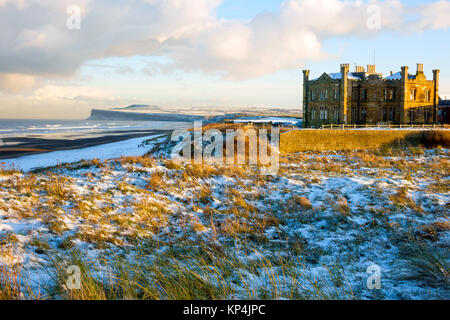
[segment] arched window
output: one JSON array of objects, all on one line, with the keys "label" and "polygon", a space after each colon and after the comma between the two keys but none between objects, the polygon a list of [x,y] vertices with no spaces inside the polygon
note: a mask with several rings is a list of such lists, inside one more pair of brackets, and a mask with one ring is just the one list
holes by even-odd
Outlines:
[{"label": "arched window", "polygon": [[410,99],[411,101],[415,101],[416,99],[416,95],[417,91],[416,88],[412,88],[411,91]]}]

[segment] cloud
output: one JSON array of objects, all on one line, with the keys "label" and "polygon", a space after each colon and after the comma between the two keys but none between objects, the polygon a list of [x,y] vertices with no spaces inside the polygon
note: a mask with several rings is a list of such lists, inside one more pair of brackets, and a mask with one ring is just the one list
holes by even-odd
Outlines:
[{"label": "cloud", "polygon": [[[262,12],[249,21],[219,19],[214,12],[223,0],[121,0],[113,2],[109,0],[80,0],[74,1],[81,9],[81,30],[69,30],[66,26],[68,16],[66,11],[67,7],[74,4],[73,0],[0,0],[0,27],[2,34],[0,45],[0,73],[54,79],[73,76],[88,61],[110,57],[145,56],[164,56],[174,63],[149,66],[145,71],[151,75],[160,70],[167,72],[173,70],[196,71],[220,74],[229,79],[246,79],[270,74],[281,70],[299,68],[306,60],[325,59],[330,55],[323,49],[322,42],[333,37],[370,37],[386,31],[416,32],[428,29],[445,29],[449,27],[450,15],[450,1],[440,1],[417,7],[410,7],[397,0],[375,1],[364,2],[359,0],[285,0],[277,13]],[[368,28],[368,19],[380,19],[378,28]],[[131,72],[125,68],[117,68],[118,72]]]},{"label": "cloud", "polygon": [[32,95],[33,99],[40,101],[75,101],[92,102],[96,102],[108,100],[114,100],[110,93],[100,89],[84,86],[73,86],[47,85],[34,91]]},{"label": "cloud", "polygon": [[427,29],[446,29],[450,28],[450,1],[440,1],[427,5],[421,6],[417,9],[421,14],[418,22],[416,28],[419,32]]},{"label": "cloud", "polygon": [[32,89],[36,85],[36,81],[34,77],[30,75],[21,74],[15,73],[0,73],[0,91],[17,92],[24,90]]}]

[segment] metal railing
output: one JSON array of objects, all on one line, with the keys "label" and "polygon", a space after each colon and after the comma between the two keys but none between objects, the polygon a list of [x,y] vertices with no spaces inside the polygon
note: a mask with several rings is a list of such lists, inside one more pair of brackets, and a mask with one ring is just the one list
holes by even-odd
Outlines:
[{"label": "metal railing", "polygon": [[418,129],[422,128],[423,129],[450,129],[450,124],[400,124],[396,125],[392,124],[366,124],[362,125],[352,124],[348,125],[340,124],[331,124],[329,125],[323,125],[319,128],[325,130],[327,129],[330,130],[360,129],[365,128],[377,128],[396,129],[409,128],[414,129],[414,128]]}]

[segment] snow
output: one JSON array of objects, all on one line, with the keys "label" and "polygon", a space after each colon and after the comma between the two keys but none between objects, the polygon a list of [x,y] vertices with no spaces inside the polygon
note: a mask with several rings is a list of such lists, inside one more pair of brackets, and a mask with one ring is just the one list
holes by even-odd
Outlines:
[{"label": "snow", "polygon": [[343,79],[342,78],[342,74],[340,73],[330,73],[329,75],[332,79],[337,80]]},{"label": "snow", "polygon": [[392,74],[392,75],[385,78],[385,80],[401,80],[402,78],[402,73],[400,72],[396,72],[398,73]]},{"label": "snow", "polygon": [[[327,74],[330,78],[334,80],[338,80],[342,79],[342,75],[339,71],[339,73],[331,73]],[[357,75],[353,73],[348,73],[347,76],[348,79],[353,80],[361,80],[361,78]],[[319,79],[321,77],[313,79],[310,81],[315,81]]]},{"label": "snow", "polygon": [[33,155],[12,159],[1,160],[6,168],[12,168],[24,171],[25,172],[35,169],[45,167],[55,166],[59,164],[66,163],[77,162],[83,160],[91,160],[95,159],[104,160],[121,157],[122,156],[141,156],[148,152],[152,147],[152,145],[147,145],[142,148],[138,147],[142,142],[149,139],[158,137],[163,135],[153,135],[151,136],[141,137],[118,142],[78,149],[58,151]]},{"label": "snow", "polygon": [[278,117],[267,117],[265,118],[246,118],[238,119],[234,120],[234,123],[249,123],[247,122],[256,123],[269,123],[276,124],[283,123],[288,123],[292,125],[299,124],[297,123],[302,122],[302,119],[298,118]]},{"label": "snow", "polygon": [[[450,295],[446,287],[434,288],[422,283],[420,278],[412,279],[402,276],[407,266],[399,252],[399,248],[406,240],[396,238],[406,232],[414,232],[431,223],[449,221],[443,208],[450,202],[450,194],[430,191],[429,185],[435,182],[435,175],[441,175],[449,158],[449,150],[426,150],[421,156],[381,157],[362,161],[363,154],[323,154],[301,153],[287,164],[280,162],[283,170],[275,179],[263,179],[247,174],[239,178],[224,174],[178,179],[182,170],[166,168],[162,159],[149,168],[139,163],[123,163],[111,160],[106,171],[95,167],[70,170],[66,168],[53,168],[52,172],[68,178],[65,186],[75,197],[66,199],[58,215],[51,213],[69,229],[61,235],[55,235],[44,230],[47,221],[20,217],[20,203],[34,202],[35,206],[45,208],[45,204],[51,197],[35,188],[30,196],[18,188],[24,181],[15,185],[17,179],[27,180],[26,174],[14,174],[0,187],[0,237],[15,234],[20,240],[21,251],[16,252],[15,257],[26,267],[30,267],[30,278],[41,284],[48,281],[44,271],[34,266],[31,257],[45,259],[36,254],[33,246],[26,241],[36,237],[47,241],[52,250],[59,250],[58,245],[63,238],[83,233],[107,232],[127,245],[111,243],[110,250],[92,248],[93,244],[80,238],[74,239],[75,247],[94,260],[103,255],[126,254],[131,259],[138,250],[134,242],[126,243],[127,237],[134,234],[156,240],[163,246],[147,248],[149,261],[174,249],[187,251],[201,243],[212,243],[248,268],[231,269],[225,280],[236,288],[236,298],[246,298],[246,292],[254,292],[257,299],[260,288],[271,290],[271,274],[280,292],[280,298],[290,298],[282,292],[298,286],[312,290],[311,283],[325,284],[324,292],[332,282],[330,269],[335,266],[345,278],[344,284],[335,289],[340,298],[350,297],[345,292],[348,283],[357,298],[364,299],[375,298],[366,287],[367,267],[375,262],[382,269],[382,286],[379,299],[444,299]],[[266,215],[274,215],[278,223],[257,225],[266,239],[249,243],[247,236],[227,236],[219,226],[226,225],[229,217],[252,225]],[[139,209],[131,205],[145,199],[163,205],[170,211],[156,232],[146,228],[135,229],[141,223]],[[93,209],[111,208],[102,213],[109,218],[120,217],[128,221],[119,226],[106,219],[97,224],[88,221],[95,216],[81,219],[75,208],[82,202]],[[295,282],[284,275],[276,261],[277,257],[289,258],[297,253],[290,245],[303,243],[301,255],[295,257]],[[242,216],[229,210],[234,199],[227,194],[233,187],[248,204],[257,207],[259,212]],[[390,198],[403,186],[408,186],[407,196],[412,196],[414,203],[423,208],[423,213],[412,207],[396,205]],[[163,185],[147,189],[148,178],[155,172],[165,172]],[[294,195],[304,196],[312,202],[312,209],[305,210],[292,201]],[[446,231],[433,246],[437,252],[448,245],[450,231]],[[196,198],[200,189],[206,186],[212,191],[205,203],[199,203]],[[205,227],[201,232],[191,232],[190,221],[197,221]],[[39,173],[34,175],[38,182],[49,181],[49,174]],[[128,192],[117,188],[119,182],[135,188]],[[258,267],[267,260],[272,264],[266,271]],[[348,205],[348,213],[339,212],[343,203]],[[412,175],[414,183],[404,178],[407,171]],[[205,279],[213,278],[214,274],[202,273]],[[180,260],[181,265],[190,264],[189,260]],[[205,214],[207,205],[212,215]],[[396,165],[408,167],[399,170]],[[218,229],[212,233],[211,225]],[[378,161],[387,162],[381,166]]]}]

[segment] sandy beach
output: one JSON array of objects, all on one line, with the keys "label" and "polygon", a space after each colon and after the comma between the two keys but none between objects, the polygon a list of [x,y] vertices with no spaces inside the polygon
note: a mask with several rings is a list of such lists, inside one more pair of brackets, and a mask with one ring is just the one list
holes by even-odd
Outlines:
[{"label": "sandy beach", "polygon": [[118,131],[105,133],[104,135],[86,136],[81,136],[73,138],[67,138],[60,136],[56,137],[28,136],[9,137],[0,139],[0,159],[9,159],[21,157],[34,154],[45,153],[56,151],[80,149],[105,144],[127,140],[135,138],[164,134],[172,131],[170,130],[138,130],[125,133],[122,131]]}]

